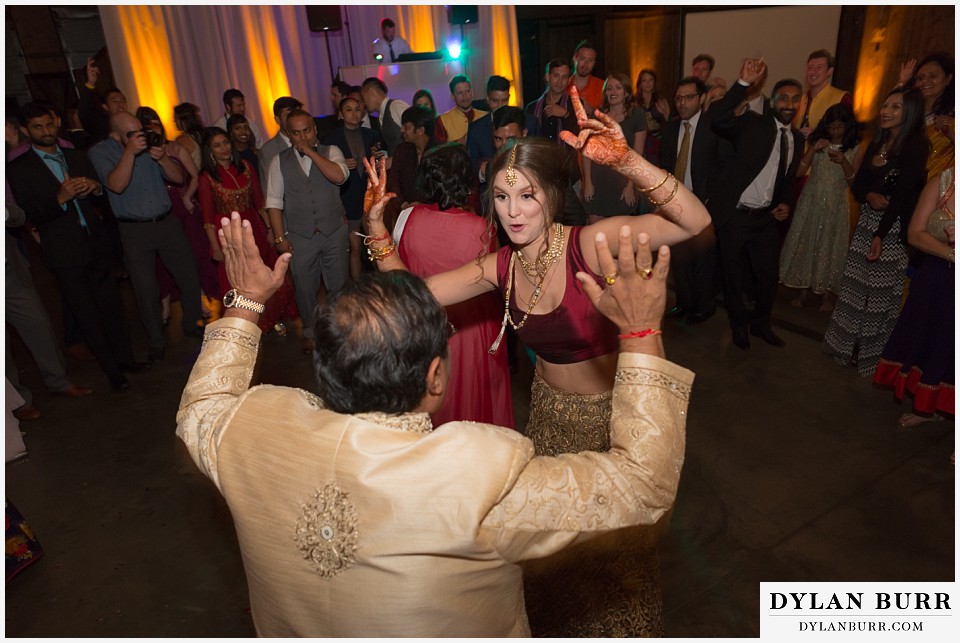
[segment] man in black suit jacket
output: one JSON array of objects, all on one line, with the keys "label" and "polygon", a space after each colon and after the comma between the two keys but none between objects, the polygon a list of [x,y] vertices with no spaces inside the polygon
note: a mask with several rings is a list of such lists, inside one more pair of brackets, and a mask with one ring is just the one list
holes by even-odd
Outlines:
[{"label": "man in black suit jacket", "polygon": [[[752,84],[762,80],[767,69],[762,60],[748,59],[743,64],[739,79],[711,110],[713,130],[733,142],[734,154],[715,183],[709,202],[721,255],[724,296],[735,345],[743,349],[749,348],[748,326],[752,334],[775,346],[783,346],[784,342],[771,330],[770,321],[778,280],[779,248],[777,223],[789,217],[793,183],[803,150],[803,136],[790,126],[801,102],[802,87],[798,81],[790,79],[777,81],[772,93],[772,111],[761,115],[749,110],[737,117],[736,108]],[[751,313],[742,297],[746,279],[753,279],[755,306]]]},{"label": "man in black suit jacket", "polygon": [[[715,180],[722,171],[724,162],[731,152],[729,143],[711,130],[711,113],[702,109],[706,95],[706,86],[698,77],[689,76],[682,79],[677,86],[674,98],[679,118],[667,122],[662,129],[661,167],[676,175],[700,200],[706,203]],[[671,316],[687,315],[687,323],[700,323],[711,317],[716,311],[715,287],[716,239],[712,224],[694,238],[675,246],[672,262],[672,269],[677,299],[676,307]]]},{"label": "man in black suit jacket", "polygon": [[67,305],[78,321],[85,339],[116,392],[130,387],[122,371],[136,372],[146,367],[133,362],[125,313],[112,272],[109,245],[100,219],[87,197],[103,193],[96,170],[85,154],[80,151],[60,148],[56,143],[57,127],[54,118],[44,106],[29,102],[20,111],[21,131],[30,138],[33,148],[8,165],[8,180],[16,201],[25,211],[27,220],[37,228],[40,236],[42,258],[56,279]]}]

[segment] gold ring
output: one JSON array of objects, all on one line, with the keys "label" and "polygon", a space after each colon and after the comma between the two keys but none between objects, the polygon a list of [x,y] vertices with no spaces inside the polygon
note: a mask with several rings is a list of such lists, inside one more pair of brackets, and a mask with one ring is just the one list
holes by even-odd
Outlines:
[{"label": "gold ring", "polygon": [[653,273],[653,268],[637,268],[637,274],[643,278],[644,280],[648,280],[652,279]]},{"label": "gold ring", "polygon": [[615,284],[617,277],[616,273],[615,275],[609,276],[605,276],[603,277],[607,285],[611,286]]}]

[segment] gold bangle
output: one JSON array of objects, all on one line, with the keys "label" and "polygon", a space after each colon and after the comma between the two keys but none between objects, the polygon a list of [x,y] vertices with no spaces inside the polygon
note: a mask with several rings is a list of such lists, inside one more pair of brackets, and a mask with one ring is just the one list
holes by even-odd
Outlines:
[{"label": "gold bangle", "polygon": [[380,262],[382,261],[394,253],[396,249],[396,244],[392,242],[387,245],[379,248],[375,248],[371,246],[367,246],[367,253],[370,259],[374,261]]},{"label": "gold bangle", "polygon": [[274,242],[275,245],[280,243],[284,241],[285,240],[285,236],[284,235],[280,235],[275,237]]},{"label": "gold bangle", "polygon": [[665,205],[671,201],[676,195],[678,191],[679,187],[679,181],[675,176],[674,178],[675,183],[672,190],[669,196],[664,200],[659,202],[655,200],[650,196],[647,197],[651,204],[659,207]]},{"label": "gold bangle", "polygon": [[665,176],[664,176],[662,181],[655,186],[647,188],[637,188],[640,192],[645,193],[649,193],[654,191],[664,185],[670,176],[672,176],[670,172],[666,172]]}]

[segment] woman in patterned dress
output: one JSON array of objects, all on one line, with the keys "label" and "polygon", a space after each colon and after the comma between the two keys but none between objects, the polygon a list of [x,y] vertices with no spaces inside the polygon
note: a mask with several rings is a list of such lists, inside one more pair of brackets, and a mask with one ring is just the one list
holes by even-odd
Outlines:
[{"label": "woman in patterned dress", "polygon": [[[243,219],[249,221],[262,259],[271,268],[279,257],[270,244],[271,237],[264,208],[264,199],[257,174],[249,162],[242,159],[232,147],[227,133],[219,128],[208,128],[204,133],[201,144],[201,170],[198,193],[206,231],[210,247],[210,255],[219,267],[220,297],[230,288],[225,269],[223,252],[216,233],[221,217],[230,217],[232,212],[238,212]],[[280,334],[286,333],[278,323],[282,317],[292,317],[293,295],[292,285],[287,277],[283,286],[266,304],[266,309],[260,318],[259,325],[264,334],[276,328]]]},{"label": "woman in patterned dress", "polygon": [[828,109],[810,138],[810,144],[800,163],[797,176],[803,176],[810,167],[810,177],[799,198],[792,222],[780,256],[780,281],[787,287],[800,289],[800,293],[791,303],[796,307],[801,307],[809,291],[823,296],[821,311],[830,311],[833,307],[832,300],[838,293],[849,241],[849,221],[848,186],[854,179],[865,149],[859,146],[859,127],[850,108],[842,104],[835,104]]},{"label": "woman in patterned dress", "polygon": [[907,257],[905,249],[906,232],[910,217],[925,182],[929,145],[923,130],[923,102],[919,91],[895,88],[884,101],[879,114],[880,131],[870,145],[852,186],[855,197],[861,202],[861,214],[848,252],[838,298],[823,344],[823,350],[842,365],[856,364],[858,373],[865,377],[873,374],[883,349],[896,323],[901,302]]}]

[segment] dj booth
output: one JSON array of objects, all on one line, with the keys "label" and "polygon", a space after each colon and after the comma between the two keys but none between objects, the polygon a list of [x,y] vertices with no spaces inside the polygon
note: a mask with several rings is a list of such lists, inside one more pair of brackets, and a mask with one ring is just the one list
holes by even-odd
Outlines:
[{"label": "dj booth", "polygon": [[[432,94],[439,114],[453,107],[454,103],[449,88],[449,81],[455,75],[465,73],[462,61],[433,59],[416,61],[361,65],[340,68],[340,78],[349,84],[359,86],[367,77],[377,77],[387,86],[389,98],[399,99],[412,105],[412,97],[418,89],[428,89]],[[474,83],[475,98],[483,98],[483,83],[479,87]]]}]

